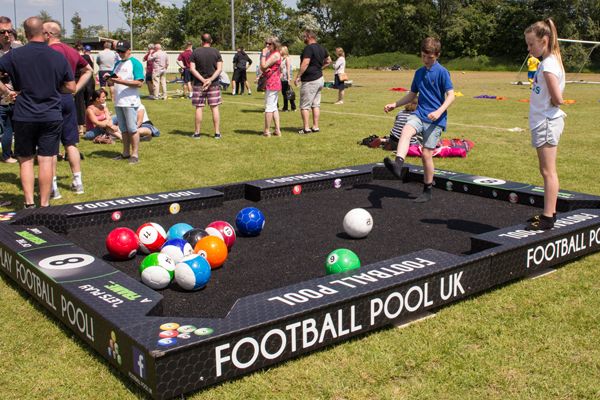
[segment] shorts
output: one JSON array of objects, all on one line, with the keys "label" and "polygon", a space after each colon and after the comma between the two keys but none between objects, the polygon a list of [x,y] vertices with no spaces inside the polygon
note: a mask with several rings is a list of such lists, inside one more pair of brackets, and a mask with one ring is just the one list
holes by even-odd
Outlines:
[{"label": "shorts", "polygon": [[146,83],[151,82],[152,82],[152,75],[153,75],[152,71],[147,71],[145,75],[145,81]]},{"label": "shorts", "polygon": [[266,90],[265,95],[265,112],[276,112],[278,109],[278,97],[279,91],[273,90]]},{"label": "shorts", "polygon": [[61,137],[61,141],[64,146],[77,145],[79,142],[79,136],[77,116],[76,108],[73,96],[70,94],[63,94],[61,97],[61,101],[63,121],[63,129]]},{"label": "shorts", "polygon": [[184,83],[188,83],[192,81],[192,76],[189,68],[184,68],[183,71],[183,79]]},{"label": "shorts", "polygon": [[150,130],[153,137],[157,137],[160,136],[160,131],[149,121],[145,121],[147,122],[143,122],[140,126],[140,128],[146,128]]},{"label": "shorts", "polygon": [[302,82],[300,90],[300,109],[320,108],[321,93],[324,83],[323,77],[316,80],[308,82]]},{"label": "shorts", "polygon": [[97,127],[90,130],[89,130],[84,134],[83,139],[88,140],[92,140],[96,137],[105,133],[105,131],[103,128]]},{"label": "shorts", "polygon": [[435,149],[441,137],[442,132],[443,128],[438,125],[428,123],[423,121],[415,114],[411,114],[408,118],[406,124],[411,126],[416,129],[416,135],[422,134],[423,140],[423,147],[431,150]]},{"label": "shorts", "polygon": [[557,146],[564,128],[564,118],[562,117],[551,119],[546,119],[542,124],[531,130],[531,144],[535,149],[547,144],[553,146]]},{"label": "shorts", "polygon": [[119,128],[122,133],[128,133],[132,134],[137,132],[137,111],[138,107],[115,107]]},{"label": "shorts", "polygon": [[533,79],[534,77],[536,72],[538,71],[528,71],[528,79],[534,80]]},{"label": "shorts", "polygon": [[192,103],[195,107],[204,107],[205,103],[212,107],[220,105],[222,102],[220,87],[218,84],[212,84],[207,90],[203,91],[201,86],[193,86]]},{"label": "shorts", "polygon": [[14,152],[17,157],[30,157],[36,154],[40,156],[56,156],[59,151],[60,139],[63,129],[63,121],[39,122],[33,122],[13,121],[14,130],[19,133],[15,137],[15,150]]}]

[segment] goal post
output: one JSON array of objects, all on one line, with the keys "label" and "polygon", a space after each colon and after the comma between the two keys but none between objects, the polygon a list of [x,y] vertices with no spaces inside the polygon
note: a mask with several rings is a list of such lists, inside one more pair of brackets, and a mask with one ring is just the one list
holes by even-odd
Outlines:
[{"label": "goal post", "polygon": [[[600,84],[600,81],[596,81],[580,79],[580,75],[588,64],[592,54],[596,48],[600,47],[600,42],[596,41],[581,40],[575,39],[565,39],[559,38],[558,41],[561,42],[561,53],[566,72],[566,83],[579,83]],[[516,76],[516,80],[513,84],[521,85],[528,84],[526,76],[526,71],[523,71],[526,65],[527,60],[529,56],[527,54]]]}]

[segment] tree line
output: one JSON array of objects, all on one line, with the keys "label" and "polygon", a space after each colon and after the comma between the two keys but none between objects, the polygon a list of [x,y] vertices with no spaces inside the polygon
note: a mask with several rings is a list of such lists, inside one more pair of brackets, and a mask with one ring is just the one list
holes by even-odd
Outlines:
[{"label": "tree line", "polygon": [[[486,56],[500,58],[517,62],[524,59],[527,51],[523,36],[524,29],[533,22],[551,16],[555,21],[561,38],[600,41],[600,0],[331,0],[297,0],[297,8],[287,7],[282,0],[233,0],[235,12],[235,44],[251,50],[263,48],[265,36],[276,35],[290,48],[292,53],[299,53],[303,46],[299,35],[303,28],[315,29],[319,34],[319,41],[328,48],[343,47],[348,55],[358,56],[389,52],[418,53],[420,42],[425,36],[436,36],[442,40],[444,57],[452,58]],[[163,5],[157,0],[121,0],[119,7],[129,22],[130,1],[133,1],[133,32],[137,48],[152,42],[160,42],[169,50],[181,49],[187,40],[196,43],[203,32],[211,32],[217,48],[231,50],[231,0],[185,0],[181,7]],[[566,63],[576,65],[582,62],[591,46],[565,45],[563,50]],[[600,65],[600,50],[592,53],[592,62]],[[79,19],[79,34],[86,32]],[[127,31],[112,32],[125,37]]]}]

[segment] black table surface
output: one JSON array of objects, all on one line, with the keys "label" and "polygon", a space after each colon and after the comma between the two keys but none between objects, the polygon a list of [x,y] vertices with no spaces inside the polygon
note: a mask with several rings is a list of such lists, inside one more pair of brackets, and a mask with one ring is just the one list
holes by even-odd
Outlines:
[{"label": "black table surface", "polygon": [[[178,222],[185,222],[202,229],[214,220],[225,220],[233,225],[238,211],[247,206],[257,207],[264,213],[266,220],[263,232],[257,237],[238,237],[224,266],[212,271],[211,279],[204,289],[194,292],[183,291],[174,283],[159,292],[164,296],[163,311],[164,316],[217,318],[224,317],[239,298],[325,275],[325,261],[328,254],[338,248],[349,248],[358,255],[364,265],[427,248],[436,249],[455,254],[469,254],[471,236],[500,228],[524,223],[527,218],[541,211],[531,207],[465,194],[434,189],[432,202],[418,204],[412,201],[422,190],[422,184],[377,180],[354,187],[306,193],[297,196],[254,202],[243,200],[228,201],[221,207],[155,218],[71,231],[65,236],[94,255],[103,257],[117,268],[139,280],[138,267],[145,255],[139,254],[131,260],[118,262],[111,261],[105,247],[105,239],[108,233],[117,226],[126,226],[134,230],[144,222],[157,222],[166,229]],[[351,239],[343,231],[342,222],[345,215],[351,208],[364,208],[370,212],[374,221],[373,230],[365,239]]]}]

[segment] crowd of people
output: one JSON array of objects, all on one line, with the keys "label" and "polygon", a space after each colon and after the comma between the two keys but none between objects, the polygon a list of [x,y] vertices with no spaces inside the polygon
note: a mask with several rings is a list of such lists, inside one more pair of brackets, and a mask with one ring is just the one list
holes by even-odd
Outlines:
[{"label": "crowd of people", "polygon": [[[28,43],[24,46],[16,40],[16,33],[9,18],[0,15],[0,126],[2,134],[2,162],[19,163],[26,208],[34,208],[34,157],[40,167],[38,172],[40,207],[48,206],[51,199],[60,198],[56,176],[56,162],[61,142],[72,172],[71,189],[76,193],[84,193],[78,142],[80,137],[100,143],[122,141],[122,150],[115,160],[126,160],[131,164],[139,163],[139,142],[160,135],[160,131],[152,124],[141,101],[139,90],[146,82],[150,100],[166,100],[169,58],[160,43],[150,44],[144,58],[147,70],[131,53],[131,44],[126,41],[106,41],[97,56],[99,90],[95,90],[93,75],[94,61],[87,46],[71,47],[61,42],[62,27],[55,21],[44,22],[38,17],[30,17],[23,24]],[[390,144],[397,150],[395,159],[386,158],[383,163],[397,178],[403,178],[403,166],[409,144],[416,136],[421,139],[424,174],[424,190],[415,202],[431,201],[434,169],[432,153],[447,124],[447,110],[455,98],[453,85],[448,71],[438,61],[441,51],[441,42],[429,36],[421,44],[422,67],[415,72],[410,91],[402,98],[383,107],[386,113],[402,106],[407,106],[397,117],[390,136]],[[564,75],[554,23],[549,19],[533,24],[525,33],[530,54],[543,60],[530,75],[532,90],[530,113],[532,144],[537,150],[545,192],[544,212],[530,220],[529,229],[550,229],[555,222],[558,179],[556,171],[556,148],[564,126],[564,114],[561,110]],[[324,84],[323,70],[333,63],[329,53],[318,41],[314,31],[305,30],[302,36],[305,46],[300,56],[300,65],[294,77],[288,49],[275,37],[266,38],[257,67],[257,89],[264,92],[264,128],[261,134],[266,137],[282,135],[278,101],[280,92],[283,96],[283,111],[296,111],[295,93],[291,83],[299,87],[299,105],[302,124],[299,134],[319,133],[321,94]],[[210,106],[215,140],[222,138],[219,107],[222,103],[222,88],[228,85],[220,52],[214,47],[211,35],[205,32],[201,37],[201,45],[195,49],[190,41],[176,60],[182,74],[184,94],[195,108],[194,139],[200,139],[204,106]],[[232,95],[252,94],[246,75],[253,62],[241,46],[233,57]],[[343,105],[347,77],[344,49],[337,47],[333,87],[339,91],[335,105]],[[111,96],[116,115],[112,116],[105,102]],[[14,155],[11,149],[14,136]]]}]

